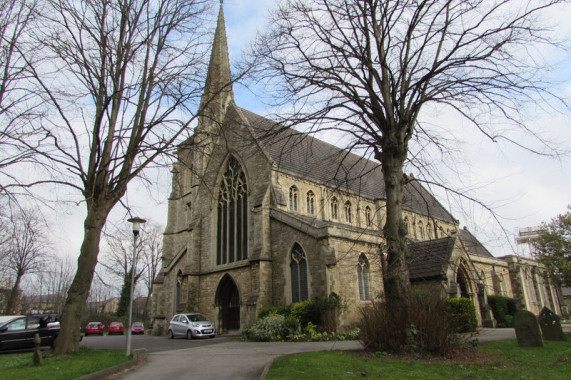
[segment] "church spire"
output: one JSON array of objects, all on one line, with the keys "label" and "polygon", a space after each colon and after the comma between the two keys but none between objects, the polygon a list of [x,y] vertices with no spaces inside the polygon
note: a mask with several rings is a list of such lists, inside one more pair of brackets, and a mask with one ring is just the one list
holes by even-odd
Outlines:
[{"label": "church spire", "polygon": [[232,86],[232,80],[228,50],[223,7],[223,0],[221,0],[217,24],[212,49],[204,92],[201,101],[201,108],[204,107],[204,116],[210,118],[219,123],[222,122],[228,104],[234,101]]}]

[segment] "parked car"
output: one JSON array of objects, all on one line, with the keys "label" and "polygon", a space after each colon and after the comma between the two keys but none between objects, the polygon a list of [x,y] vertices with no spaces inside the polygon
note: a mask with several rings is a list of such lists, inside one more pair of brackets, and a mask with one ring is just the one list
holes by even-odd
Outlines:
[{"label": "parked car", "polygon": [[86,326],[84,331],[85,335],[86,336],[96,334],[103,335],[104,329],[104,325],[100,322],[89,322]]},{"label": "parked car", "polygon": [[214,338],[216,334],[215,325],[203,315],[198,313],[187,313],[185,314],[178,314],[173,317],[170,322],[168,331],[168,335],[171,339],[177,336],[184,336],[189,339],[200,337],[207,337]]},{"label": "parked car", "polygon": [[111,322],[108,327],[108,335],[117,334],[123,335],[124,333],[124,327],[123,323],[119,322]]},{"label": "parked car", "polygon": [[52,328],[48,327],[48,319],[39,315],[31,315],[27,316],[0,316],[0,350],[30,349],[34,347],[34,337],[37,332],[41,339],[41,346],[53,346],[54,342],[58,335],[60,330],[59,328]]},{"label": "parked car", "polygon": [[134,322],[132,325],[131,329],[131,333],[134,334],[144,334],[144,324],[141,322]]}]

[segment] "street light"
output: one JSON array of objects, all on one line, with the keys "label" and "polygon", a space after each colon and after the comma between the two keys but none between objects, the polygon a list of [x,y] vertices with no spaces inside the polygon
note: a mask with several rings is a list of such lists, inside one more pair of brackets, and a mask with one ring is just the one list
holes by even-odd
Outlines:
[{"label": "street light", "polygon": [[136,257],[137,237],[138,237],[141,224],[145,223],[147,221],[138,217],[128,219],[128,223],[129,222],[133,224],[133,232],[134,240],[132,261],[131,276],[130,280],[131,282],[130,286],[129,309],[128,321],[127,332],[126,356],[130,356],[131,352],[131,328],[132,320],[133,300],[134,286],[135,264]]}]

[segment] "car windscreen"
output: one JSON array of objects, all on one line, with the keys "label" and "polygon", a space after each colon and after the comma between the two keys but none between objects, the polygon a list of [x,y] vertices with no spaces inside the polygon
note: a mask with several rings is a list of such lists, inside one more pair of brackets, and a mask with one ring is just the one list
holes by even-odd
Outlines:
[{"label": "car windscreen", "polygon": [[195,322],[201,321],[205,321],[209,320],[204,316],[199,314],[190,314],[192,315],[187,315],[187,317],[190,321]]}]

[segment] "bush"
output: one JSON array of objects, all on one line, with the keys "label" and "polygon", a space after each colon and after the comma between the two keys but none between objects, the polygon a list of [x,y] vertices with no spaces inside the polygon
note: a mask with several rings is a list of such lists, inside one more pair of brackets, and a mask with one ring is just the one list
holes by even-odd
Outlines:
[{"label": "bush", "polygon": [[270,315],[281,315],[286,316],[286,317],[291,315],[292,309],[290,306],[272,306],[262,309],[259,314],[257,318],[263,318]]},{"label": "bush", "polygon": [[497,327],[513,327],[513,317],[518,310],[517,302],[515,299],[498,295],[494,295],[492,296],[488,296],[488,304],[492,310],[492,312],[497,323]]},{"label": "bush", "polygon": [[445,305],[445,311],[449,314],[454,330],[459,333],[474,332],[477,326],[477,320],[475,307],[472,301],[467,298],[449,298],[444,301]]},{"label": "bush", "polygon": [[361,337],[364,347],[370,351],[393,352],[397,353],[406,352],[424,352],[445,355],[459,344],[459,338],[455,331],[453,323],[443,301],[438,297],[418,293],[412,296],[410,302],[397,305],[388,305],[384,303],[375,303],[371,306],[361,309],[362,321]]},{"label": "bush", "polygon": [[262,341],[289,340],[301,341],[314,340],[333,340],[354,339],[358,334],[358,329],[348,333],[336,333],[336,327],[337,317],[342,307],[342,300],[337,294],[333,293],[326,297],[315,297],[310,300],[299,302],[291,306],[276,306],[265,308],[259,313],[258,318],[246,333],[247,339]]},{"label": "bush", "polygon": [[287,336],[286,319],[283,315],[273,314],[256,320],[246,333],[248,339],[256,341],[276,341],[283,340]]}]

